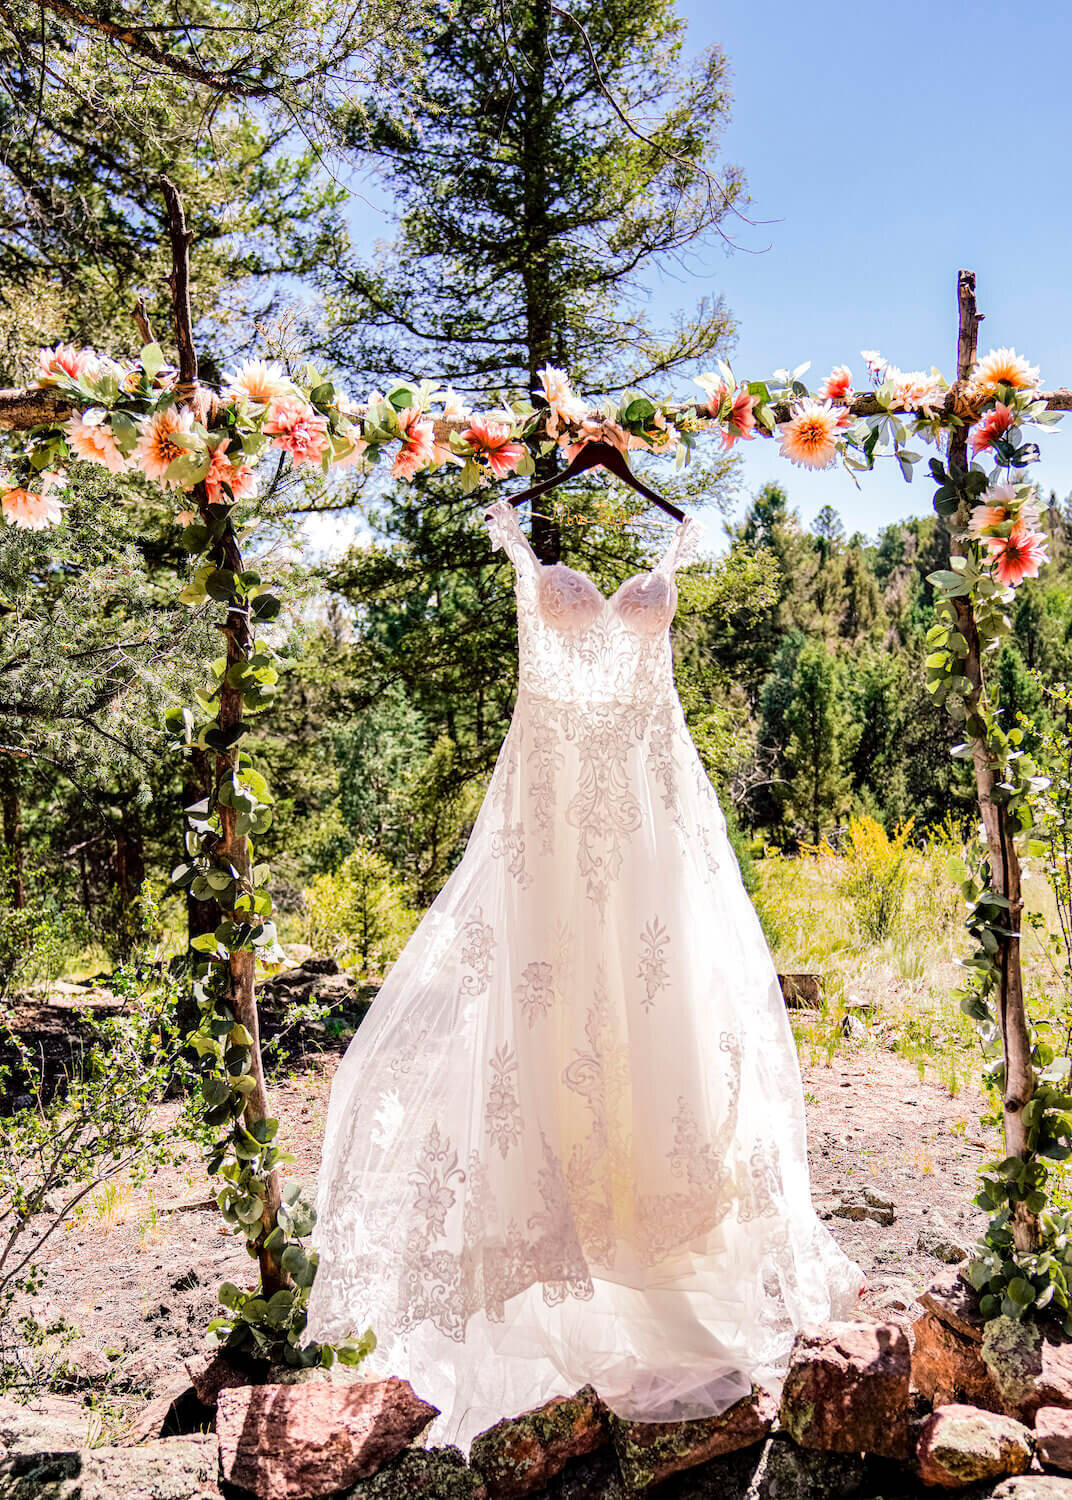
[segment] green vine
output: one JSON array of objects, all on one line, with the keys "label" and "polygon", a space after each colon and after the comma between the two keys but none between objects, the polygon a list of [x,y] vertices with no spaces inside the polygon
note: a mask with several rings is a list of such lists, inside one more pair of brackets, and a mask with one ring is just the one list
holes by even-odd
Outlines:
[{"label": "green vine", "polygon": [[[1012,628],[1008,612],[1014,589],[992,569],[997,541],[1011,537],[1018,522],[1031,517],[1035,487],[1021,481],[1024,468],[1040,454],[1037,445],[1020,441],[1023,423],[1050,425],[1054,418],[1022,391],[1001,386],[987,407],[1002,412],[1002,431],[982,451],[992,451],[998,463],[990,476],[977,462],[969,468],[932,459],[929,466],[937,485],[933,505],[961,543],[962,553],[951,557],[950,568],[929,575],[937,596],[936,621],[927,634],[926,681],[934,699],[965,732],[965,740],[953,748],[953,757],[984,762],[994,777],[990,794],[1008,838],[1019,842],[1028,857],[1044,854],[1046,846],[1031,837],[1035,827],[1034,796],[1048,784],[1025,749],[1022,728],[1006,728],[986,693],[982,663],[997,652]],[[1072,1094],[1068,1093],[1069,1060],[1041,1041],[1028,1020],[1032,1088],[1021,1115],[1026,1129],[1026,1151],[984,1163],[974,1201],[990,1218],[966,1270],[985,1318],[1021,1318],[1048,1308],[1072,1334],[1072,1215],[1051,1204],[1049,1162],[1062,1162],[1072,1156]],[[996,885],[990,858],[979,857],[971,870],[962,858],[950,860],[950,874],[959,883],[967,908],[965,924],[972,946],[961,962],[966,977],[953,996],[976,1025],[984,1057],[986,1082],[1003,1096],[1006,1084],[1002,1029],[994,1007],[1010,945],[1019,943],[1019,927],[1010,924],[1010,900]],[[1019,1204],[1038,1220],[1040,1242],[1034,1250],[1017,1247],[1011,1226]],[[999,472],[1008,476],[1000,491],[1003,506],[993,506]],[[973,643],[977,649],[977,677],[970,676]],[[985,1123],[1001,1124],[1000,1110]]]}]

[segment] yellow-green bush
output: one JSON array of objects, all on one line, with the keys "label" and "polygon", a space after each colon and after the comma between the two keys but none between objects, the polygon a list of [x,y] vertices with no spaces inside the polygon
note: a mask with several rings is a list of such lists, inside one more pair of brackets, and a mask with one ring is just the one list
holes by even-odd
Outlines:
[{"label": "yellow-green bush", "polygon": [[843,851],[844,869],[841,881],[841,892],[851,903],[854,919],[862,937],[869,942],[879,942],[893,933],[903,916],[909,876],[909,854],[907,846],[913,820],[899,826],[891,837],[872,816],[851,817]]},{"label": "yellow-green bush", "polygon": [[415,927],[419,916],[406,902],[405,889],[384,857],[371,850],[359,847],[334,873],[316,877],[304,894],[307,916],[307,941],[316,951],[333,955],[342,962],[367,974],[380,975],[393,962]]}]

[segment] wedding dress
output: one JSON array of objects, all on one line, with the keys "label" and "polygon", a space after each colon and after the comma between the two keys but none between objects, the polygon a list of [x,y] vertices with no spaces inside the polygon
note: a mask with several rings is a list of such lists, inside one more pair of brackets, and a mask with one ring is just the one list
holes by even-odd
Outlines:
[{"label": "wedding dress", "polygon": [[507,501],[486,511],[492,540],[515,564],[520,656],[516,709],[464,856],[399,957],[340,1064],[331,1089],[314,1237],[320,1263],[309,1301],[307,1335],[322,1342],[372,1327],[379,1342],[366,1370],[403,1376],[442,1411],[431,1436],[464,1447],[490,1424],[590,1383],[617,1414],[636,1420],[686,1420],[718,1413],[782,1368],[797,1325],[850,1314],[865,1278],[816,1217],[810,1197],[802,1087],[796,1050],[771,958],[739,873],[716,796],[690,739],[673,682],[669,627],[677,606],[674,573],[695,551],[697,522],[682,523],[661,561],[605,598],[589,578],[563,565],[540,565]]}]

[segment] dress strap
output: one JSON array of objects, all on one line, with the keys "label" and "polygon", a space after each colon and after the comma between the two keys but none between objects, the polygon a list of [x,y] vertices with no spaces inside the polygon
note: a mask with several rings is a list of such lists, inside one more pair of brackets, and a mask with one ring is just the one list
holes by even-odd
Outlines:
[{"label": "dress strap", "polygon": [[695,517],[687,516],[677,527],[667,548],[652,571],[667,576],[692,561],[698,549],[703,533],[703,526]]},{"label": "dress strap", "polygon": [[483,514],[490,534],[492,551],[503,550],[510,559],[519,574],[526,577],[534,577],[540,566],[538,559],[521,527],[516,507],[503,499],[493,503]]}]

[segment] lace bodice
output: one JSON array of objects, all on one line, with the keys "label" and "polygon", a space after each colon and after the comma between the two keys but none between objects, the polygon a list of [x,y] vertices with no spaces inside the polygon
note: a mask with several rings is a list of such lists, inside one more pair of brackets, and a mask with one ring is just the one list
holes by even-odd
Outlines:
[{"label": "lace bodice", "polygon": [[660,561],[650,571],[629,577],[608,599],[586,575],[563,564],[541,565],[522,530],[515,506],[499,500],[484,513],[494,549],[504,549],[515,567],[518,608],[520,690],[559,702],[585,704],[626,701],[632,710],[654,707],[673,696],[672,661],[668,631],[678,603],[674,572],[693,557],[701,529],[693,517],[680,524]]}]

